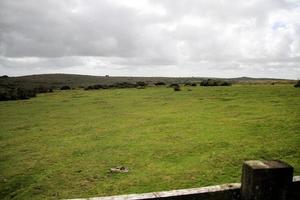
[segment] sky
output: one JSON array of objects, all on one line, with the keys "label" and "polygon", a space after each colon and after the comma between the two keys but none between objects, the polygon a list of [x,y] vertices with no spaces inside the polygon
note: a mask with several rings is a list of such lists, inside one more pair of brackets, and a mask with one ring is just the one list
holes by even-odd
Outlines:
[{"label": "sky", "polygon": [[0,0],[0,75],[16,76],[33,74],[58,73],[122,76],[164,76],[185,77],[189,76],[200,77],[239,77],[243,76],[300,79],[300,0],[168,0]]}]

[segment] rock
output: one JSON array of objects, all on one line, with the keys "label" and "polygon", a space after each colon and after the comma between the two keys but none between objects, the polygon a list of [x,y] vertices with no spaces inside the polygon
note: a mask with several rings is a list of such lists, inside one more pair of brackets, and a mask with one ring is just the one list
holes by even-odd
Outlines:
[{"label": "rock", "polygon": [[121,166],[113,168],[112,169],[111,167],[110,172],[115,173],[126,173],[130,171],[126,168],[127,167]]}]

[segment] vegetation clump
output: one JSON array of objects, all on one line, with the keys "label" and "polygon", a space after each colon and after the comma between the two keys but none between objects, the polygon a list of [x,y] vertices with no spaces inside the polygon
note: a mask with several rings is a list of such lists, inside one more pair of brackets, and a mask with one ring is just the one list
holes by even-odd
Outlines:
[{"label": "vegetation clump", "polygon": [[50,91],[50,93],[54,91],[52,90],[54,89],[43,86],[40,86],[36,88],[34,88],[34,91],[37,93],[49,93]]},{"label": "vegetation clump", "polygon": [[147,83],[142,81],[137,81],[139,82],[136,82],[137,87],[146,87],[148,84]]},{"label": "vegetation clump", "polygon": [[85,88],[85,90],[94,90],[103,89],[107,89],[110,87],[108,85],[104,85],[96,84],[97,85],[92,85]]},{"label": "vegetation clump", "polygon": [[70,86],[64,85],[66,86],[63,86],[59,89],[64,90],[70,90],[71,89]]},{"label": "vegetation clump", "polygon": [[163,86],[167,84],[164,82],[157,82],[153,84],[156,86]]},{"label": "vegetation clump", "polygon": [[230,82],[221,80],[207,79],[208,80],[203,80],[200,84],[200,86],[230,86],[233,84]]},{"label": "vegetation clump", "polygon": [[180,85],[176,83],[173,83],[168,86],[173,88],[176,87],[180,87]]},{"label": "vegetation clump", "polygon": [[0,101],[17,100],[21,100],[28,99],[32,97],[35,97],[37,92],[34,90],[30,90],[22,88],[10,88],[8,89],[1,89],[0,92]]},{"label": "vegetation clump", "polygon": [[18,87],[11,85],[13,86],[7,86],[3,87],[3,85],[0,89],[0,101],[17,100],[21,100],[28,99],[34,97],[39,93],[49,93],[54,91],[52,90],[54,89],[43,86],[41,86],[31,89],[30,89],[23,87]]},{"label": "vegetation clump", "polygon": [[10,78],[6,75],[1,76],[0,78],[5,79]]},{"label": "vegetation clump", "polygon": [[145,87],[147,84],[143,82],[138,82],[137,84],[126,82],[122,82],[120,83],[116,83],[109,85],[103,85],[99,84],[88,86],[84,89],[87,90],[94,90],[103,89],[107,89],[112,88],[110,89],[117,88],[130,88],[141,87]]},{"label": "vegetation clump", "polygon": [[299,87],[300,89],[300,80],[298,80],[296,84],[295,83],[294,87]]},{"label": "vegetation clump", "polygon": [[110,86],[112,88],[133,88],[137,87],[137,84],[126,82],[123,82],[119,83],[115,83]]},{"label": "vegetation clump", "polygon": [[192,83],[188,82],[189,83],[185,83],[184,86],[193,86],[194,87],[198,85],[196,83]]},{"label": "vegetation clump", "polygon": [[174,91],[181,91],[181,89],[179,85],[177,86],[172,87],[174,88]]}]

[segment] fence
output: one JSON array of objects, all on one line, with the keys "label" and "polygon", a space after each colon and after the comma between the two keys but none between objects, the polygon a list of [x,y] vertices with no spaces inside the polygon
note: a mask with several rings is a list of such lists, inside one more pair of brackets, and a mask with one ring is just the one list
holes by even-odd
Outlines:
[{"label": "fence", "polygon": [[300,200],[300,176],[293,177],[293,167],[288,164],[281,161],[247,161],[243,163],[241,183],[235,183],[220,185],[198,188],[186,189],[169,191],[138,194],[123,195],[106,197],[97,197],[82,199],[72,199],[75,200],[153,200],[157,199],[168,200]]}]

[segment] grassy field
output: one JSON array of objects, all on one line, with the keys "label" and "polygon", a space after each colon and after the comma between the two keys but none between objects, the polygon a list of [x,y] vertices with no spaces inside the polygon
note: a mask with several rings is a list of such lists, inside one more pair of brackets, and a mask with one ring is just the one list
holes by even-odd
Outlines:
[{"label": "grassy field", "polygon": [[[48,199],[85,197],[145,192],[204,186],[230,182],[240,182],[242,161],[252,159],[280,159],[289,163],[295,167],[295,174],[300,175],[300,90],[290,85],[266,85],[240,86],[236,85],[231,87],[193,87],[190,92],[185,88],[178,93],[169,88],[125,89],[87,91],[80,90],[62,91],[39,95],[31,100],[0,102],[0,199]],[[108,169],[121,165],[128,167],[130,171],[125,174],[111,174]]]}]

